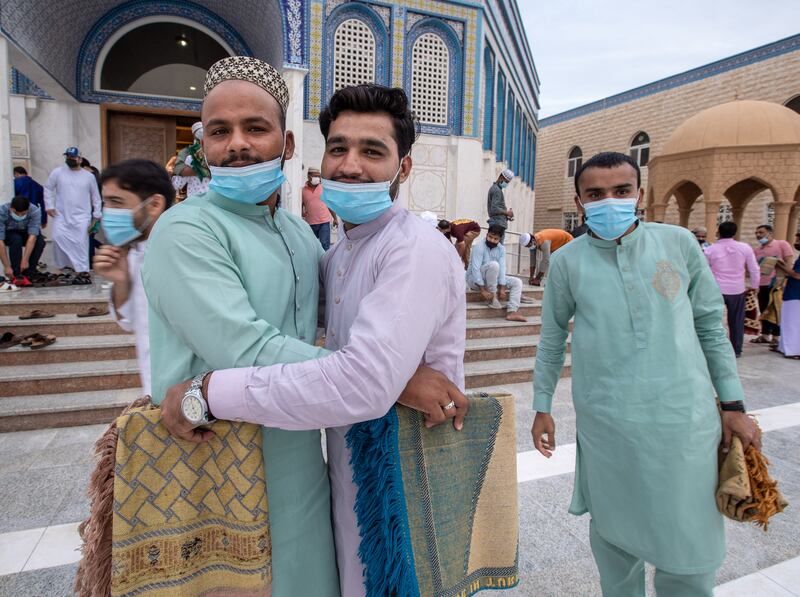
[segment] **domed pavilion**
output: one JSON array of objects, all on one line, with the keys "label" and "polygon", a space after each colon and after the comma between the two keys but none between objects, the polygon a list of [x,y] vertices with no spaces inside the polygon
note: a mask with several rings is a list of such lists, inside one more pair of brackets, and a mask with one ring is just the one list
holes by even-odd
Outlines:
[{"label": "domed pavilion", "polygon": [[647,220],[663,222],[670,199],[674,196],[677,203],[680,225],[687,227],[695,204],[700,198],[705,208],[705,223],[711,237],[716,229],[720,206],[725,198],[730,203],[733,219],[741,227],[744,211],[751,199],[766,190],[771,191],[775,238],[791,240],[796,232],[800,213],[800,114],[782,105],[764,101],[737,100],[706,109],[689,118],[674,131],[659,154],[648,162],[649,180],[647,195]]}]

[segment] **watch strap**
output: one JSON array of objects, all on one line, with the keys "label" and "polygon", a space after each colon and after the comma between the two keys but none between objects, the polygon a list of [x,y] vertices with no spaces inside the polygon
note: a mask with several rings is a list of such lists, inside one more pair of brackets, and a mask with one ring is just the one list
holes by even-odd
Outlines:
[{"label": "watch strap", "polygon": [[728,412],[746,412],[743,401],[738,401],[724,402],[720,402],[720,410]]}]

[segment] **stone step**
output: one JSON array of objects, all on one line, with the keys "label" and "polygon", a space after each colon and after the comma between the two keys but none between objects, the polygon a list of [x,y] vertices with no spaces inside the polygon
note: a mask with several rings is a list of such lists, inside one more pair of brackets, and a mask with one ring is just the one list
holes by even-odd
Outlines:
[{"label": "stone step", "polygon": [[[537,287],[525,285],[523,288],[523,296],[540,301],[543,295],[544,289]],[[478,303],[485,301],[478,291],[467,291],[466,298],[467,303]]]},{"label": "stone step", "polygon": [[[535,359],[531,357],[505,359],[465,363],[465,383],[467,389],[517,383],[531,382],[533,378],[533,371]],[[562,377],[569,377],[571,373],[571,356],[568,354],[562,372]]]},{"label": "stone step", "polygon": [[0,400],[0,433],[58,427],[110,423],[129,404],[141,396],[141,390],[137,387],[128,389],[79,392],[59,394],[49,394],[4,398]]},{"label": "stone step", "polygon": [[[480,338],[467,340],[464,362],[468,363],[491,360],[510,359],[528,357],[535,357],[540,338],[539,334],[515,336]],[[571,346],[568,339],[567,349],[569,352]]]},{"label": "stone step", "polygon": [[48,288],[24,288],[17,292],[0,294],[0,316],[25,314],[33,309],[39,309],[53,313],[77,313],[92,306],[105,307],[108,303],[109,290],[102,288],[100,282],[91,285]]},{"label": "stone step", "polygon": [[[476,319],[505,318],[507,314],[505,307],[507,303],[503,302],[503,309],[493,309],[489,307],[484,303],[467,303],[467,320]],[[518,312],[526,317],[541,316],[541,303],[537,301],[536,303],[530,304],[521,303]]]},{"label": "stone step", "polygon": [[476,319],[467,319],[467,325],[466,336],[467,340],[483,338],[488,338],[533,335],[538,334],[541,330],[541,317],[529,317],[527,323],[505,321],[505,319],[492,318]]},{"label": "stone step", "polygon": [[110,314],[96,317],[80,318],[73,314],[57,314],[53,317],[44,319],[20,320],[18,316],[10,315],[0,316],[0,334],[9,331],[21,336],[37,332],[44,334],[51,334],[58,337],[75,336],[116,335],[125,333],[117,324]]},{"label": "stone step", "polygon": [[0,350],[0,366],[13,365],[25,365],[96,361],[105,360],[122,360],[135,359],[135,337],[130,334],[121,334],[117,335],[69,336],[60,338],[53,344],[41,349],[34,350],[20,345],[4,350]]},{"label": "stone step", "polygon": [[132,388],[139,387],[140,383],[137,361],[132,359],[126,360],[105,360],[101,361],[7,366],[0,367],[0,398],[49,394],[55,389],[65,392],[76,392]]}]

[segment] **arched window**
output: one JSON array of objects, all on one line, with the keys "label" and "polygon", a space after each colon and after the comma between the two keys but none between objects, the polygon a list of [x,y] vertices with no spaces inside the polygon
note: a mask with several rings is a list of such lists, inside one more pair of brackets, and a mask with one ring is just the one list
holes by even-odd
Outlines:
[{"label": "arched window", "polygon": [[797,95],[788,101],[785,105],[789,108],[798,113],[800,113],[800,95]]},{"label": "arched window", "polygon": [[580,167],[582,163],[582,151],[579,146],[574,146],[570,151],[568,155],[568,159],[567,178],[573,178]]},{"label": "arched window", "polygon": [[486,46],[484,53],[484,109],[483,132],[483,148],[490,151],[493,148],[494,84],[494,55],[490,47]]},{"label": "arched window", "polygon": [[505,120],[505,100],[506,88],[505,79],[503,73],[498,70],[498,75],[496,101],[497,121],[495,135],[495,152],[499,160],[502,160],[504,155],[504,142]]},{"label": "arched window", "polygon": [[376,44],[374,35],[366,23],[359,19],[353,18],[344,21],[336,28],[333,41],[333,88],[334,92],[346,86],[375,82],[375,66]]},{"label": "arched window", "polygon": [[412,108],[422,123],[443,126],[448,126],[448,94],[450,54],[447,46],[440,36],[435,33],[423,33],[414,43],[412,51],[412,65],[411,98]]},{"label": "arched window", "polygon": [[203,85],[207,69],[215,62],[231,54],[230,48],[223,45],[221,38],[207,30],[202,30],[182,22],[146,23],[131,29],[114,41],[104,58],[96,76],[96,89],[105,92],[124,93],[148,96],[162,96],[198,100],[202,99]]},{"label": "arched window", "polygon": [[636,134],[631,144],[630,153],[631,158],[641,167],[646,166],[649,160],[650,139],[648,135],[644,132],[641,131]]}]

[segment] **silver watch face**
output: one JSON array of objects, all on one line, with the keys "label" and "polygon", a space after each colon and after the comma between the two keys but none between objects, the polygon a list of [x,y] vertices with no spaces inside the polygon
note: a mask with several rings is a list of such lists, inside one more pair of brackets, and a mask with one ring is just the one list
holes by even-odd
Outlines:
[{"label": "silver watch face", "polygon": [[205,410],[203,402],[198,396],[191,393],[187,393],[182,400],[181,406],[184,417],[190,422],[194,424],[198,424],[204,420]]}]

